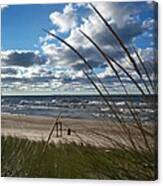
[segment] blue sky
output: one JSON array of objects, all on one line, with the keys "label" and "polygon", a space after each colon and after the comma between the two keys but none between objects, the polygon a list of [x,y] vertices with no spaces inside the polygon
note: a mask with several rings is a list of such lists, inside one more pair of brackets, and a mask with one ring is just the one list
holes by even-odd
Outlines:
[{"label": "blue sky", "polygon": [[56,11],[62,11],[62,10],[64,6],[63,4],[53,5],[45,5],[41,4],[39,5],[11,5],[3,11],[2,16],[2,48],[3,50],[12,49],[28,50],[30,49],[34,50],[35,49],[34,44],[37,44],[39,36],[42,35],[42,27],[50,28],[54,27],[53,26],[49,20],[48,16],[51,12]]},{"label": "blue sky", "polygon": [[[126,59],[120,48],[99,18],[92,10],[88,3],[81,4],[76,3],[72,4],[62,4],[10,5],[2,8],[2,32],[1,36],[2,44],[2,94],[56,94],[60,93],[65,94],[88,94],[95,93],[95,91],[81,70],[85,68],[80,59],[68,48],[45,33],[42,29],[42,27],[62,37],[76,48],[88,61],[109,89],[114,93],[123,93],[115,76],[110,68],[92,45],[79,33],[79,29],[81,29],[95,40],[106,52],[117,60],[127,69],[132,73],[135,79],[139,80],[134,71]],[[147,67],[153,64],[155,48],[154,38],[156,37],[155,28],[156,21],[154,15],[154,5],[152,2],[122,3],[114,3],[95,3],[96,8],[103,13],[106,19],[120,35],[127,47],[133,43],[141,55]],[[122,73],[122,78],[124,79],[124,83],[128,84],[128,91],[132,93],[138,93],[135,88]]]}]

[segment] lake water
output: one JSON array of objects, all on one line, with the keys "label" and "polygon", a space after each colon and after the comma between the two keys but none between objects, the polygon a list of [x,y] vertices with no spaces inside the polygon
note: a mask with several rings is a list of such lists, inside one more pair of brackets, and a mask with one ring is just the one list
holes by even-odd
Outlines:
[{"label": "lake water", "polygon": [[[96,95],[88,96],[62,96],[56,95],[52,96],[1,96],[1,113],[14,114],[33,115],[40,116],[38,115],[45,116],[50,116],[55,117],[61,112],[62,117],[91,119],[100,118],[109,118],[113,119],[115,117],[111,110],[100,96],[94,96]],[[130,106],[137,114],[143,121],[152,121],[157,120],[157,115],[154,109],[154,103],[156,110],[157,102],[157,96],[148,96],[144,99],[138,95],[127,96],[123,95],[117,95],[115,96],[107,96],[106,98],[110,104],[116,106],[117,111],[125,120],[132,121],[133,119],[125,103],[127,101]]]}]

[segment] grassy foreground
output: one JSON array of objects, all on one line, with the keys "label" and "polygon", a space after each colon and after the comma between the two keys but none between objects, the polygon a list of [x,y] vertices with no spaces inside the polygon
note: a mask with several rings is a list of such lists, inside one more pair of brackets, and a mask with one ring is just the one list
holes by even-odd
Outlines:
[{"label": "grassy foreground", "polygon": [[50,143],[47,147],[46,151],[44,153],[43,150],[45,145],[44,141],[37,142],[26,139],[22,139],[14,137],[7,137],[1,136],[1,148],[2,152],[1,159],[1,172],[2,176],[7,177],[36,177],[59,178],[71,178],[98,179],[121,179],[144,180],[154,180],[155,178],[154,162],[153,158],[149,153],[145,152],[137,152],[122,150],[114,150],[116,149],[108,150],[106,149],[93,147],[89,145],[85,146],[73,143],[69,144],[58,144]]}]

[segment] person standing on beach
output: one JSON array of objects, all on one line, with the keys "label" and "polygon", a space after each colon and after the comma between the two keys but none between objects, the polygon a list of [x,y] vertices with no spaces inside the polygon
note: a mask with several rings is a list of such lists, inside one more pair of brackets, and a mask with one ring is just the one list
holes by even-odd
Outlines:
[{"label": "person standing on beach", "polygon": [[67,135],[71,135],[71,130],[72,129],[68,128],[67,133]]}]

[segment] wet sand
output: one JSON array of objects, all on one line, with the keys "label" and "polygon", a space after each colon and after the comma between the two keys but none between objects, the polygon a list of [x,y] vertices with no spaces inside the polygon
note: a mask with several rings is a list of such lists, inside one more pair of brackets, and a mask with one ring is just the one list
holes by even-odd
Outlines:
[{"label": "wet sand", "polygon": [[[113,147],[117,146],[117,142],[123,145],[130,147],[131,145],[128,135],[122,130],[125,128],[110,121],[78,119],[62,118],[59,120],[62,121],[63,126],[62,137],[57,137],[55,129],[50,140],[56,143],[61,142],[66,143],[73,142],[103,147]],[[56,118],[39,116],[34,116],[12,115],[6,115],[2,114],[1,119],[1,134],[7,136],[7,135],[20,137],[21,138],[27,138],[31,140],[47,140],[52,127],[56,120]],[[140,143],[143,147],[143,140],[139,130],[138,130],[131,124],[126,126],[130,129],[130,134],[136,143]],[[147,130],[152,133],[154,132],[154,125],[150,124],[151,125],[144,125],[145,130]],[[150,138],[149,137],[148,142],[154,144],[154,139]],[[69,127],[71,130],[71,135],[67,135],[67,131]]]}]

